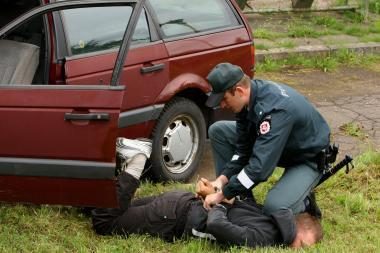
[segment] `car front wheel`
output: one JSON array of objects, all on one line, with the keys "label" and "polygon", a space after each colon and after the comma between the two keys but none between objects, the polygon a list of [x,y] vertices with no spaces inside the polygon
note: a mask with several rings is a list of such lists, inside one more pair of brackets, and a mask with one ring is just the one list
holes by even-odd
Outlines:
[{"label": "car front wheel", "polygon": [[155,177],[161,180],[166,180],[185,181],[189,179],[196,170],[198,166],[203,153],[206,135],[206,129],[205,120],[201,111],[195,103],[188,99],[179,97],[174,99],[166,105],[158,120],[153,133],[153,149],[151,157],[152,171]]}]

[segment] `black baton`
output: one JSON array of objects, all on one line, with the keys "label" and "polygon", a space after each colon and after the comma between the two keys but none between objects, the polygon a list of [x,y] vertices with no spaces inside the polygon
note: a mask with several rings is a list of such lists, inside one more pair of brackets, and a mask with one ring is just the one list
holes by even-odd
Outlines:
[{"label": "black baton", "polygon": [[348,155],[347,154],[343,160],[342,160],[332,168],[328,168],[323,171],[323,175],[319,182],[318,182],[317,186],[324,182],[326,180],[330,177],[336,173],[342,168],[346,166],[346,174],[350,171],[349,165],[351,165],[351,169],[355,168],[354,167],[352,163],[351,163],[353,159]]}]

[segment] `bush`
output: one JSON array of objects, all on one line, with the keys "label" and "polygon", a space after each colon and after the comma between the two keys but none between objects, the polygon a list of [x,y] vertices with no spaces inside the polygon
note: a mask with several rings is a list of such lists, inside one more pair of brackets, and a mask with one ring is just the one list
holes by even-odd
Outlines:
[{"label": "bush", "polygon": [[380,14],[380,0],[372,0],[371,2],[370,0],[369,7],[369,11],[373,13]]}]

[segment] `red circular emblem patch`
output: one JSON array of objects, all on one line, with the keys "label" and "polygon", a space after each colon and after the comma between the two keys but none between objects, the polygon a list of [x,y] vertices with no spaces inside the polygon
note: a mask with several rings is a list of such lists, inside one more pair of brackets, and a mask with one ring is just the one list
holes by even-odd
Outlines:
[{"label": "red circular emblem patch", "polygon": [[269,132],[270,130],[270,123],[267,121],[265,121],[261,123],[260,128],[260,134],[264,135],[265,134]]}]

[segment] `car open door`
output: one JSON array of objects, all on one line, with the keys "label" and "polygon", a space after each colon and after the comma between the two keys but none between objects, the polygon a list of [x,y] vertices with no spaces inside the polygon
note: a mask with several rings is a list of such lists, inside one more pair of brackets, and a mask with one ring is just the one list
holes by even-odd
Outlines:
[{"label": "car open door", "polygon": [[[117,206],[115,187],[115,144],[117,136],[119,116],[124,94],[124,86],[118,86],[118,76],[129,47],[128,35],[136,24],[130,21],[116,61],[111,85],[62,85],[0,84],[0,201],[17,202],[59,204],[81,206]],[[134,7],[131,19],[141,13],[141,1],[113,0],[101,1],[75,1],[59,2],[37,8],[15,20],[0,30],[0,38],[10,30],[34,16],[41,15],[62,9],[104,6],[129,5]]]}]

